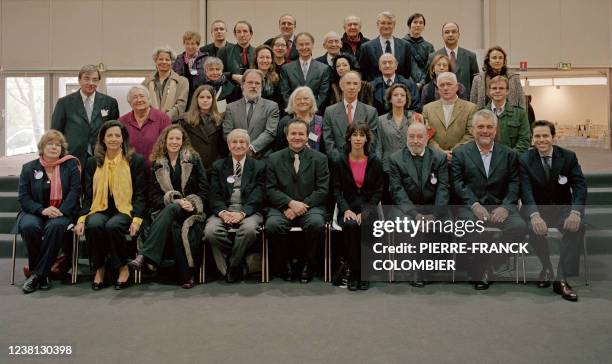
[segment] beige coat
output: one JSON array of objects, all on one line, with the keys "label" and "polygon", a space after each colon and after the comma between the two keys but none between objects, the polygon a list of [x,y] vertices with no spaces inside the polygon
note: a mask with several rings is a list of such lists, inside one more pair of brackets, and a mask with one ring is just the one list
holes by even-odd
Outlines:
[{"label": "beige coat", "polygon": [[143,81],[142,85],[148,88],[150,95],[150,101],[152,106],[164,112],[170,116],[173,122],[179,119],[179,115],[185,112],[189,89],[189,81],[184,77],[171,70],[169,78],[167,82],[161,98],[161,104],[159,95],[156,90],[154,81],[156,72],[149,76]]},{"label": "beige coat", "polygon": [[448,128],[445,125],[444,112],[441,99],[424,105],[423,116],[426,124],[437,131],[430,140],[428,145],[437,149],[446,150],[450,150],[473,139],[471,131],[472,118],[477,109],[475,104],[458,98],[454,106],[449,123]]}]

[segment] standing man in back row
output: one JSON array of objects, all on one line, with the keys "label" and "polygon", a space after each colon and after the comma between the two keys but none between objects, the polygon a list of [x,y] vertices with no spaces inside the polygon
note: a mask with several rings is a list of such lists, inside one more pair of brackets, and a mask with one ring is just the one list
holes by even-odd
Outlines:
[{"label": "standing man in back row", "polygon": [[284,38],[287,44],[287,50],[285,56],[285,63],[296,60],[298,57],[298,52],[296,46],[295,27],[296,29],[296,20],[294,16],[290,14],[282,14],[279,19],[279,28],[280,34],[265,41],[264,43],[272,48],[273,48],[273,40],[280,36]]},{"label": "standing man in back row", "polygon": [[[459,27],[455,22],[446,22],[442,28],[442,35],[445,46],[429,56],[427,69],[430,69],[431,62],[435,56],[439,54],[448,56],[450,61],[450,71],[456,74],[458,82],[464,86],[466,90],[471,90],[472,81],[474,76],[479,73],[477,61],[475,53],[459,46],[459,40],[460,36]],[[467,100],[469,97],[469,92],[464,92],[462,96]],[[426,83],[431,80],[428,76]]]},{"label": "standing man in back row", "polygon": [[115,120],[119,118],[118,100],[96,91],[101,79],[101,75],[95,65],[84,65],[78,73],[79,90],[63,97],[58,100],[52,115],[51,128],[63,133],[68,143],[70,153],[79,159],[82,169],[86,164],[87,158],[93,155],[100,127],[106,120]]}]

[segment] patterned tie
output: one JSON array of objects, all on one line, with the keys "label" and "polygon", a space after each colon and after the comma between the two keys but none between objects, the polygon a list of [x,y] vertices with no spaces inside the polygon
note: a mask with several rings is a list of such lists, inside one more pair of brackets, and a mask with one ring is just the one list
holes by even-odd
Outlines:
[{"label": "patterned tie", "polygon": [[297,174],[299,170],[300,162],[299,155],[300,154],[296,153],[294,155],[294,162],[293,164],[296,175]]},{"label": "patterned tie", "polygon": [[391,79],[387,79],[385,83],[386,85],[386,87],[390,87],[392,85],[392,81]]},{"label": "patterned tie", "polygon": [[240,162],[238,160],[235,165],[235,176],[236,178],[240,178],[242,174],[242,167]]},{"label": "patterned tie", "polygon": [[451,51],[450,54],[450,67],[451,72],[456,72],[457,62],[455,51]]},{"label": "patterned tie", "polygon": [[308,71],[308,62],[303,62],[302,65],[302,70],[304,78],[304,80],[306,80]]},{"label": "patterned tie", "polygon": [[250,123],[254,110],[255,105],[255,101],[251,100],[249,102],[248,100],[249,108],[247,114],[247,128],[250,124]]},{"label": "patterned tie", "polygon": [[543,156],[542,158],[544,171],[546,179],[547,183],[550,179],[551,165],[551,157],[549,156]]},{"label": "patterned tie", "polygon": [[386,41],[385,53],[392,53],[391,44],[390,46],[390,42],[391,41],[387,40]]},{"label": "patterned tie", "polygon": [[92,118],[92,113],[93,111],[91,101],[91,95],[89,96],[87,96],[84,106],[85,106],[85,108],[88,120],[91,124]]},{"label": "patterned tie", "polygon": [[352,109],[353,107],[351,103],[348,103],[347,106],[347,117],[349,125],[351,125],[353,121],[353,114]]}]

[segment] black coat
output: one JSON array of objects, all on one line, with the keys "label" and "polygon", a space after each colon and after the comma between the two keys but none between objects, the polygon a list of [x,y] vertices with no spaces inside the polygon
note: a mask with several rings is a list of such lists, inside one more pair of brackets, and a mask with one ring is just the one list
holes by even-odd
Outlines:
[{"label": "black coat", "polygon": [[[144,218],[144,214],[146,209],[146,187],[144,171],[145,171],[145,164],[144,157],[139,154],[133,154],[129,164],[132,186],[132,199],[131,203],[133,208],[131,213],[132,217]],[[93,179],[97,167],[96,158],[89,158],[84,172],[85,186],[83,201],[83,206],[80,215],[85,215],[89,213],[93,199]]]},{"label": "black coat", "polygon": [[[240,188],[242,201],[242,211],[248,216],[261,211],[265,200],[265,162],[247,157],[244,164],[242,175]],[[234,174],[233,161],[231,154],[225,158],[214,162],[210,175],[210,204],[213,214],[216,215],[220,212],[228,209],[233,188],[233,183],[228,183],[227,178]]]},{"label": "black coat", "polygon": [[[382,48],[379,37],[375,37],[361,46],[361,52],[359,58],[360,69],[364,80],[371,81],[382,74],[378,65],[380,56],[385,52]],[[401,75],[407,78],[411,78],[411,68],[412,58],[409,45],[406,41],[400,38],[393,37],[394,45],[394,55],[398,62],[398,67],[396,73]]]},{"label": "black coat", "polygon": [[347,154],[342,154],[338,161],[333,162],[333,181],[334,187],[333,191],[338,207],[338,217],[344,216],[345,211],[350,210],[357,214],[361,213],[365,206],[377,206],[381,200],[384,186],[384,174],[381,161],[373,154],[369,154],[366,169],[363,184],[360,188],[356,185],[348,159]]}]

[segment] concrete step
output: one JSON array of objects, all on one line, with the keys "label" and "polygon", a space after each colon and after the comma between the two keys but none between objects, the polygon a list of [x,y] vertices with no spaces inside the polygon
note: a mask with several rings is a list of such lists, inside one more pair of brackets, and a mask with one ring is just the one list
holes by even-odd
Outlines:
[{"label": "concrete step", "polygon": [[591,174],[585,175],[585,176],[589,189],[593,187],[605,187],[612,186],[612,174],[608,173],[599,173],[595,174]]},{"label": "concrete step", "polygon": [[6,234],[10,233],[13,226],[14,225],[17,214],[17,212],[0,212],[0,234]]},{"label": "concrete step", "polygon": [[594,188],[589,187],[586,201],[587,205],[612,205],[612,187],[592,187]]},{"label": "concrete step", "polygon": [[14,192],[18,190],[18,184],[19,176],[0,176],[0,192]]},{"label": "concrete step", "polygon": [[20,208],[17,197],[18,197],[18,194],[15,190],[10,192],[0,192],[0,212],[11,212],[18,211]]}]

